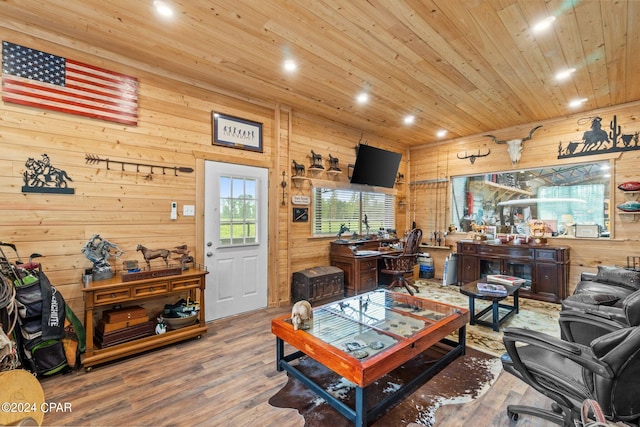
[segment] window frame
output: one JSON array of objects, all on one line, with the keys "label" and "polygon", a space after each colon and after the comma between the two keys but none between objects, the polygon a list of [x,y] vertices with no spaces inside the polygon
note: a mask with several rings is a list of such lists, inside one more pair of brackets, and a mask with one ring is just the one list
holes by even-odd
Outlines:
[{"label": "window frame", "polygon": [[[372,222],[377,224],[370,225],[369,232],[371,234],[376,232],[381,225],[386,229],[396,229],[396,213],[397,191],[394,189],[353,184],[343,185],[322,182],[320,183],[312,183],[311,188],[311,229],[312,237],[319,237],[317,238],[336,236],[339,231],[340,225],[344,223],[349,229],[350,233],[366,234],[366,228],[363,223],[364,215],[369,213],[363,211],[363,194],[371,194],[375,197],[384,196],[384,206],[381,212],[376,212],[375,215],[382,215],[384,218],[374,218]],[[329,231],[323,233],[319,231],[323,228],[322,213],[318,204],[318,192],[324,190],[341,192],[344,198],[350,194],[357,196],[357,210],[352,218],[342,219],[336,218],[329,221],[338,225],[329,226]]]}]

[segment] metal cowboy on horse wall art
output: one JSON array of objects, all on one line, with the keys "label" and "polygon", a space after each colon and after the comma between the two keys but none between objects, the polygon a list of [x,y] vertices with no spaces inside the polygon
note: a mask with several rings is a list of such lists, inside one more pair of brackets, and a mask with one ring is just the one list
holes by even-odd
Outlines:
[{"label": "metal cowboy on horse wall art", "polygon": [[640,149],[639,142],[639,132],[623,134],[621,127],[617,123],[617,117],[613,115],[613,120],[610,121],[609,126],[610,130],[608,132],[602,129],[602,117],[595,117],[583,118],[578,121],[579,126],[587,120],[591,121],[591,129],[584,132],[581,141],[570,141],[565,145],[560,141],[558,148],[558,159],[584,156],[589,155],[636,150]]},{"label": "metal cowboy on horse wall art", "polygon": [[30,156],[25,163],[26,169],[23,174],[24,185],[21,192],[40,193],[51,193],[74,194],[75,190],[68,187],[67,181],[74,181],[64,170],[55,167],[51,164],[51,160],[47,154],[42,154],[42,160],[37,160]]}]

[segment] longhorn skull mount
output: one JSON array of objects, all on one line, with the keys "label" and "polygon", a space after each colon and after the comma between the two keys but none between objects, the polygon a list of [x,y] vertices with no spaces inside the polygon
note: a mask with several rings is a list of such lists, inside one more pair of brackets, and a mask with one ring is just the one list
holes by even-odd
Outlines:
[{"label": "longhorn skull mount", "polygon": [[486,154],[481,154],[480,148],[477,154],[467,155],[467,153],[465,150],[464,157],[460,157],[459,153],[457,154],[456,155],[458,159],[469,159],[471,164],[474,164],[476,159],[481,157],[485,157],[489,155],[491,151],[492,150],[488,149]]},{"label": "longhorn skull mount", "polygon": [[522,149],[523,149],[522,144],[526,141],[530,140],[536,130],[542,127],[542,125],[538,125],[530,130],[529,134],[526,138],[507,140],[499,140],[493,135],[482,135],[486,137],[492,138],[495,143],[500,144],[506,144],[508,147],[508,151],[511,161],[514,166],[518,163],[521,157]]}]

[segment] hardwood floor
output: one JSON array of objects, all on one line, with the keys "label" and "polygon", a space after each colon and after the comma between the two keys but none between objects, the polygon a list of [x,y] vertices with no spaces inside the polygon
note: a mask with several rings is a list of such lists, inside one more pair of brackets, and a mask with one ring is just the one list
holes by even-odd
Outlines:
[{"label": "hardwood floor", "polygon": [[[43,425],[53,426],[198,426],[263,426],[296,427],[304,425],[304,419],[293,409],[276,408],[269,405],[268,399],[287,382],[286,373],[275,370],[275,339],[270,330],[270,320],[277,315],[289,312],[288,307],[259,311],[210,323],[208,333],[202,337],[97,367],[88,372],[83,369],[66,375],[43,379],[42,384],[47,402],[71,405],[71,411],[46,413]],[[548,400],[510,375],[502,373],[491,389],[482,397],[471,403],[441,407],[436,414],[437,426],[456,427],[470,421],[479,426],[507,426],[516,425],[506,417],[506,403],[547,405]],[[545,425],[543,421],[524,416],[517,422],[518,427]]]}]

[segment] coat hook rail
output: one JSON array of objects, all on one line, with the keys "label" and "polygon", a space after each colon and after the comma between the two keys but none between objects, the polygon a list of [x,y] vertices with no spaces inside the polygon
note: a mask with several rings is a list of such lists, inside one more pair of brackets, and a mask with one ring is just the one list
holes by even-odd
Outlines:
[{"label": "coat hook rail", "polygon": [[86,154],[85,157],[86,164],[96,164],[102,162],[106,162],[106,169],[110,171],[110,164],[121,164],[121,170],[125,172],[125,165],[129,165],[136,166],[136,172],[139,173],[141,166],[150,168],[150,173],[153,174],[155,169],[153,168],[162,169],[162,174],[165,175],[167,170],[173,170],[176,177],[178,172],[189,173],[193,172],[193,168],[187,167],[183,167],[173,166],[171,167],[140,163],[132,162],[127,162],[115,160],[111,160],[108,158],[102,158],[96,155],[90,154]]}]

